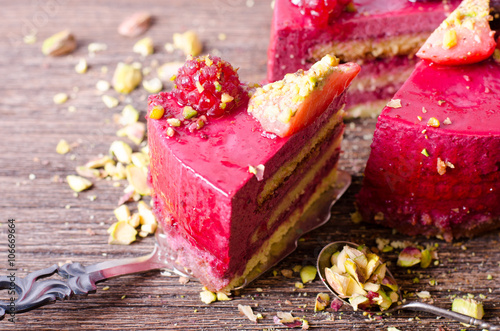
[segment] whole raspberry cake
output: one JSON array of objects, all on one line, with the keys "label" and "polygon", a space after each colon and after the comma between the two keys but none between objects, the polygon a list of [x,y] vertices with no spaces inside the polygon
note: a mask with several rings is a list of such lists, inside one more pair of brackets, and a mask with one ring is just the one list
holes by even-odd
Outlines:
[{"label": "whole raspberry cake", "polygon": [[495,44],[488,20],[489,9],[487,1],[466,0],[433,34],[418,53],[423,59],[403,86],[395,95],[379,117],[365,173],[364,183],[358,197],[358,207],[364,219],[398,229],[401,233],[443,236],[447,240],[475,234],[500,227],[500,102],[500,49],[495,50]]},{"label": "whole raspberry cake", "polygon": [[282,78],[284,74],[308,68],[315,62],[327,54],[338,57],[342,61],[351,61],[360,64],[364,68],[354,81],[348,93],[346,111],[350,117],[377,115],[391,97],[409,76],[418,60],[413,56],[431,33],[458,4],[459,0],[436,1],[380,0],[275,0],[274,12],[268,56],[268,80],[272,82]]},{"label": "whole raspberry cake", "polygon": [[288,75],[283,80],[261,87],[252,87],[242,84],[231,65],[216,57],[207,56],[188,60],[175,78],[174,91],[150,96],[148,102],[148,135],[151,160],[150,167],[150,181],[153,191],[154,208],[166,237],[166,246],[179,263],[189,269],[212,291],[229,290],[243,284],[245,280],[277,256],[290,241],[296,239],[296,234],[290,235],[301,216],[336,180],[336,168],[344,126],[342,120],[346,89],[359,70],[359,66],[355,64],[338,65],[338,59],[327,56],[307,70]]}]

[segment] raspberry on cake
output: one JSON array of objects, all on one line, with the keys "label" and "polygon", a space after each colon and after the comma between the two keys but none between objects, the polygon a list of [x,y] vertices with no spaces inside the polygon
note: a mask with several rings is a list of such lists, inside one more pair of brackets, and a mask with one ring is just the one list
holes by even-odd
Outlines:
[{"label": "raspberry on cake", "polygon": [[[439,1],[411,2],[407,0],[357,0],[352,2],[335,0],[275,0],[271,39],[268,52],[268,80],[272,82],[300,69],[306,69],[327,54],[338,57],[343,62],[350,61],[359,63],[363,68],[348,92],[346,111],[350,117],[371,116],[379,113],[390,98],[409,76],[417,60],[414,56],[431,33],[458,4],[459,0]],[[299,5],[313,6],[319,2],[321,7],[333,6],[335,10],[325,10],[315,11],[316,15],[309,13]]]},{"label": "raspberry on cake", "polygon": [[[279,99],[275,99],[270,85],[249,97],[255,90],[239,83],[235,72],[230,65],[215,57],[208,56],[189,60],[176,77],[179,81],[174,91],[150,96],[148,114],[148,136],[151,160],[150,167],[150,181],[153,191],[154,208],[166,237],[166,247],[179,263],[192,271],[206,287],[213,291],[229,290],[245,283],[246,278],[259,273],[277,259],[290,242],[297,239],[295,228],[301,216],[336,180],[336,169],[344,125],[342,119],[346,88],[359,71],[359,66],[355,64],[336,65],[338,61],[328,57],[315,67],[323,70],[297,73],[297,77],[307,77],[307,81],[317,80],[311,87],[310,96],[317,90],[327,91],[328,100],[320,104],[310,103],[307,94],[296,109],[295,116],[307,108],[316,115],[305,124],[298,121],[288,121],[288,131],[281,137],[272,132],[273,126],[263,129],[258,114],[268,113],[273,102],[285,103],[298,96],[302,85],[294,85],[284,80],[282,90],[291,90]],[[200,107],[204,97],[214,100],[210,105],[219,105],[229,99],[224,92],[232,97],[225,108]],[[177,98],[185,88],[192,97]],[[217,70],[229,70],[223,74],[210,71],[215,63]],[[254,102],[258,96],[267,101],[259,105]],[[150,116],[158,109],[163,109],[161,116]],[[249,98],[253,104],[252,113],[248,112]],[[192,89],[200,84],[204,89]],[[191,109],[186,117],[186,106]],[[230,104],[237,100],[231,110]],[[203,94],[208,90],[210,95]]]},{"label": "raspberry on cake", "polygon": [[[470,64],[470,58],[460,57],[465,65],[454,62],[452,66],[441,65],[424,60],[417,65],[413,74],[392,99],[399,100],[399,107],[387,106],[379,117],[365,173],[363,186],[358,196],[358,207],[363,219],[385,225],[407,234],[442,235],[446,240],[473,235],[500,227],[500,107],[498,102],[500,94],[500,64],[492,58]],[[489,47],[489,39],[483,39],[485,49]]]}]

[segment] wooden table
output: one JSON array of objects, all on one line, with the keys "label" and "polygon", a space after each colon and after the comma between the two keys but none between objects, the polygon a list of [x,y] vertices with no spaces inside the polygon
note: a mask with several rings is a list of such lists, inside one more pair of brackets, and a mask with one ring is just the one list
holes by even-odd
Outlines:
[{"label": "wooden table", "polygon": [[[75,167],[108,150],[118,128],[112,118],[128,101],[145,114],[147,92],[141,88],[122,100],[121,105],[111,110],[105,107],[95,86],[99,79],[110,80],[117,62],[137,60],[149,67],[154,59],[160,63],[184,60],[181,52],[167,53],[162,45],[172,41],[172,33],[195,29],[203,40],[205,52],[219,55],[236,65],[243,80],[259,81],[265,78],[267,49],[272,11],[270,1],[236,0],[189,1],[75,1],[71,0],[3,1],[0,28],[2,32],[0,65],[2,76],[0,111],[0,194],[1,225],[0,230],[0,274],[7,274],[7,219],[16,219],[16,264],[18,277],[53,264],[69,260],[87,265],[101,261],[147,254],[153,247],[154,240],[151,236],[128,246],[108,245],[106,229],[114,222],[113,212],[125,184],[115,188],[112,181],[95,181],[94,188],[75,196],[66,183],[58,179],[74,173]],[[316,294],[326,290],[318,278],[300,290],[294,287],[299,278],[296,273],[292,279],[281,276],[280,270],[314,263],[319,249],[330,241],[346,239],[374,246],[376,238],[438,244],[439,265],[424,269],[402,269],[395,266],[396,251],[382,255],[393,263],[392,270],[404,289],[410,293],[429,291],[433,299],[426,301],[451,309],[452,295],[484,295],[485,319],[500,324],[500,297],[499,232],[495,231],[478,238],[451,243],[424,237],[412,238],[395,234],[391,230],[368,224],[356,225],[351,222],[355,196],[359,189],[372,135],[376,121],[371,119],[348,122],[340,167],[353,174],[353,185],[334,208],[332,220],[320,229],[308,234],[296,251],[277,266],[278,275],[269,272],[240,292],[232,301],[203,304],[198,296],[202,286],[196,281],[180,285],[178,277],[164,277],[157,271],[115,279],[99,284],[97,292],[87,297],[77,297],[16,316],[17,323],[1,322],[0,329],[106,329],[110,330],[141,329],[220,329],[253,330],[285,328],[274,323],[272,318],[280,311],[306,318],[314,329],[360,330],[396,327],[400,329],[453,330],[466,328],[460,324],[425,314],[405,312],[373,320],[344,306],[340,311],[313,312]],[[144,8],[156,15],[154,24],[147,34],[153,38],[158,52],[144,60],[131,51],[136,38],[129,39],[118,35],[116,29],[124,17]],[[40,51],[42,40],[67,27],[77,36],[79,47],[72,55],[56,58],[44,57]],[[248,305],[265,317],[256,324],[238,313],[238,304]],[[87,45],[92,42],[106,43],[108,49],[91,57],[87,54]],[[75,145],[67,155],[56,154],[55,147],[61,138]],[[88,60],[91,69],[84,75],[75,73],[74,66],[82,56]],[[58,92],[70,93],[71,99],[65,104],[55,105],[51,98]],[[38,41],[30,45],[21,41],[34,28]],[[429,284],[430,279],[436,281],[435,287]],[[421,283],[413,282],[417,276]],[[113,90],[109,95],[118,96]]]}]

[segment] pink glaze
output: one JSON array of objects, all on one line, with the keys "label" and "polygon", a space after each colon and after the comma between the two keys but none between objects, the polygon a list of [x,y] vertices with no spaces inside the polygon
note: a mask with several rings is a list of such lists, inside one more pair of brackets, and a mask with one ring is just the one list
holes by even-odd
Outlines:
[{"label": "pink glaze", "polygon": [[[287,73],[294,72],[299,69],[306,69],[310,67],[310,49],[316,45],[328,43],[333,40],[338,41],[374,39],[399,35],[426,32],[430,33],[446,18],[446,14],[456,7],[460,1],[452,0],[449,6],[445,6],[442,2],[413,3],[406,0],[354,0],[358,12],[354,13],[344,13],[327,27],[321,28],[313,24],[310,17],[300,14],[299,8],[291,4],[289,0],[276,0],[271,31],[271,39],[268,54],[268,80],[273,81],[280,79]],[[371,61],[379,61],[367,59]]]},{"label": "pink glaze", "polygon": [[[207,265],[200,271],[213,281],[220,281],[212,288],[221,288],[232,274],[243,268],[251,255],[274,229],[268,229],[255,243],[250,240],[257,228],[265,226],[274,207],[295,184],[314,162],[315,157],[307,162],[276,191],[272,199],[258,207],[256,197],[269,177],[300,150],[338,109],[345,102],[344,92],[310,126],[291,136],[282,138],[263,132],[259,124],[246,110],[246,105],[221,118],[211,119],[201,130],[190,133],[185,127],[177,128],[173,138],[166,136],[167,119],[154,120],[148,119],[149,145],[151,158],[150,178],[154,194],[155,210],[172,241],[168,244],[176,251],[183,251],[190,256],[182,258],[190,264],[201,260]],[[179,107],[173,99],[169,99],[169,92],[149,97],[149,108],[160,103],[169,113],[177,113]],[[306,198],[313,193],[313,188],[336,164],[339,150],[327,167],[320,172],[307,189]],[[342,133],[343,124],[339,124],[317,151],[318,155]],[[249,165],[256,166],[261,164],[265,166],[263,180],[259,181],[248,171]],[[287,216],[282,214],[280,221]],[[299,206],[306,200],[300,200]]]},{"label": "pink glaze", "polygon": [[[395,228],[402,232],[410,234],[444,235],[448,240],[454,237],[469,236],[484,230],[500,226],[500,106],[499,102],[500,88],[500,65],[491,59],[478,64],[458,67],[445,67],[423,62],[418,64],[413,74],[392,99],[401,99],[402,108],[386,107],[379,117],[369,160],[365,172],[364,185],[358,197],[358,207],[364,218]],[[451,163],[455,168],[447,167],[445,174],[440,175],[437,170],[437,158]],[[436,117],[440,122],[439,128],[426,126],[430,117]],[[421,153],[425,148],[429,157]],[[448,117],[452,124],[445,124]]]}]

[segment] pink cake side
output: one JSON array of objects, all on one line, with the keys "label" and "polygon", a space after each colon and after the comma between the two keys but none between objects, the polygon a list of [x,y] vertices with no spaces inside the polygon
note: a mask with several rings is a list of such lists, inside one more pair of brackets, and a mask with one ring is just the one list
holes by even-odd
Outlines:
[{"label": "pink cake side", "polygon": [[[393,98],[401,101],[401,108],[386,107],[379,117],[369,160],[367,164],[363,186],[358,196],[358,207],[364,219],[397,229],[406,234],[442,235],[447,240],[476,234],[500,226],[500,109],[498,101],[500,94],[500,65],[491,59],[474,65],[455,67],[437,66],[424,61],[418,64],[413,74]],[[440,122],[438,128],[435,123],[431,118],[435,118]]]},{"label": "pink cake side", "polygon": [[[281,78],[284,74],[308,68],[319,58],[329,53],[345,61],[355,61],[364,66],[362,72],[354,81],[348,93],[347,108],[351,109],[355,105],[368,105],[381,99],[387,101],[387,96],[393,94],[409,76],[416,61],[413,56],[431,32],[439,25],[449,12],[457,5],[459,1],[451,1],[446,5],[441,2],[412,3],[408,1],[396,0],[387,1],[377,0],[362,0],[354,2],[357,9],[356,13],[345,12],[327,27],[318,27],[309,16],[302,15],[299,8],[291,4],[289,0],[277,0],[275,3],[270,45],[268,52],[268,80],[273,81]],[[361,109],[353,110],[359,113],[354,115],[365,115]]]},{"label": "pink cake side", "polygon": [[[263,132],[259,124],[246,110],[246,104],[224,117],[210,120],[200,132],[189,133],[183,128],[178,128],[174,137],[166,137],[167,119],[148,120],[149,144],[151,159],[150,172],[155,210],[167,236],[167,244],[176,255],[181,264],[191,269],[206,286],[213,290],[227,288],[236,277],[245,271],[247,262],[258,253],[259,249],[291,214],[304,207],[327,177],[332,184],[335,180],[335,170],[340,151],[340,140],[343,130],[341,106],[345,103],[345,94],[341,94],[314,123],[294,135],[282,138]],[[158,104],[168,110],[179,107],[167,92],[149,98],[150,108]],[[256,176],[249,172],[249,166],[257,167],[264,165],[263,179],[259,181]],[[272,190],[266,195],[262,193],[269,184]],[[292,172],[282,171],[292,167]]]}]

